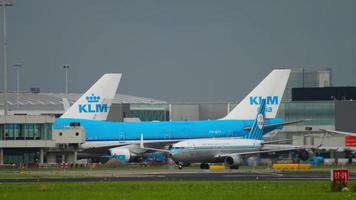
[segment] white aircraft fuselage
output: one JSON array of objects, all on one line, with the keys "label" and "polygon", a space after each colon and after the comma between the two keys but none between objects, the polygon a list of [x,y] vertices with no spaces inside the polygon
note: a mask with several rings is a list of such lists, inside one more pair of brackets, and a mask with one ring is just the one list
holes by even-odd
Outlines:
[{"label": "white aircraft fuselage", "polygon": [[235,138],[213,138],[211,139],[197,139],[187,140],[174,144],[170,150],[170,155],[175,162],[180,163],[203,163],[222,162],[225,155],[255,151],[258,151],[262,149],[262,140],[249,139]]}]

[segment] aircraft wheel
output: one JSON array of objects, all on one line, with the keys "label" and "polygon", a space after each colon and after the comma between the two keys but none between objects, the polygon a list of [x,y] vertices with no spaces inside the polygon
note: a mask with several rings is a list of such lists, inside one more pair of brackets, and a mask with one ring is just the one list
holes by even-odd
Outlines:
[{"label": "aircraft wheel", "polygon": [[239,166],[237,165],[233,166],[230,166],[230,169],[239,169]]},{"label": "aircraft wheel", "polygon": [[201,169],[209,169],[209,164],[203,163],[201,163],[200,166]]},{"label": "aircraft wheel", "polygon": [[178,169],[182,170],[181,169],[184,167],[182,165],[178,165]]}]

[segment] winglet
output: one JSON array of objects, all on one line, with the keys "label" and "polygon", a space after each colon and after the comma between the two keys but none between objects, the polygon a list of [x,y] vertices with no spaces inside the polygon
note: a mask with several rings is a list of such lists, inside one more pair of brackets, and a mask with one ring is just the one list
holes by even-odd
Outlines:
[{"label": "winglet", "polygon": [[140,139],[140,148],[145,150],[149,150],[163,152],[168,153],[169,151],[170,150],[163,149],[149,148],[144,147],[143,134],[141,134]]}]

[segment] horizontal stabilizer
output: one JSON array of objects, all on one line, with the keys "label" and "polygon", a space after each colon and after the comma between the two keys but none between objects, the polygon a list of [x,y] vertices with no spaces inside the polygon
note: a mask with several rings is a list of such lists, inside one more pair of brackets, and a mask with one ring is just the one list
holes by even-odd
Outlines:
[{"label": "horizontal stabilizer", "polygon": [[267,141],[262,143],[263,145],[268,144],[277,144],[285,142],[289,142],[293,140],[294,139],[283,139],[279,140]]},{"label": "horizontal stabilizer", "polygon": [[[307,121],[309,121],[309,119],[303,119],[305,120],[301,120],[286,122],[274,124],[264,125],[263,128],[266,129],[274,129],[279,127],[284,126],[300,123]],[[249,126],[247,127],[245,127],[244,130],[246,131],[250,131],[251,129],[251,127]]]}]

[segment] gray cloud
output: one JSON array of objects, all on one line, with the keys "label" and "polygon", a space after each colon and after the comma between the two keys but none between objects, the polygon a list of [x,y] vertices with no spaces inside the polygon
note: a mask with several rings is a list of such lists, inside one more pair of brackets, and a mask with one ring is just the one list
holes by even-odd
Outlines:
[{"label": "gray cloud", "polygon": [[323,69],[329,67],[333,69],[334,84],[339,85],[350,85],[353,81],[351,63],[351,49],[356,47],[355,1],[309,0],[302,1],[282,0],[259,1],[211,0],[107,0],[103,1],[91,0],[30,0],[13,0],[14,6],[7,9],[8,33],[8,42],[9,82],[10,88],[15,89],[15,71],[10,65],[19,62],[23,63],[21,87],[27,90],[31,87],[40,87],[42,91],[53,92],[64,92],[64,75],[63,64],[70,64],[70,92],[84,92],[92,83],[104,73],[111,72],[123,72],[123,77],[118,93],[137,95],[171,101],[224,101],[239,100],[275,67],[285,66],[294,67],[302,66],[311,69]]}]

